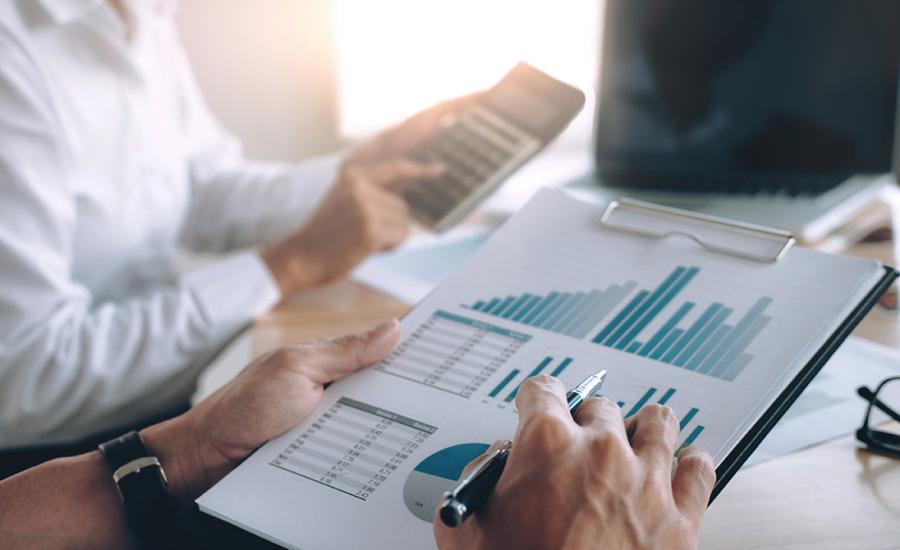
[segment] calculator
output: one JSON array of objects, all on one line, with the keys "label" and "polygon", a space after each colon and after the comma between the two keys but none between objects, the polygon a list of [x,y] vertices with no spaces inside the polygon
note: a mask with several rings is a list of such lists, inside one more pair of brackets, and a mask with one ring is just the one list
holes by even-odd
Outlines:
[{"label": "calculator", "polygon": [[549,143],[569,124],[583,106],[585,98],[581,90],[560,81],[525,63],[519,63],[498,83],[460,111],[441,118],[439,131],[410,152],[409,157],[420,162],[441,162],[448,168],[436,179],[416,181],[406,188],[403,194],[415,219],[433,230],[442,231],[456,224],[501,185],[508,176]]}]

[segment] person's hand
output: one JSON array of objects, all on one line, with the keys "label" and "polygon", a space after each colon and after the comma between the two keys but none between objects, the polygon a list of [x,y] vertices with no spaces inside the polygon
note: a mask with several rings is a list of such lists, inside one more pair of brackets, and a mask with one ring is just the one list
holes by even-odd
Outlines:
[{"label": "person's hand", "polygon": [[697,548],[699,531],[716,477],[710,455],[691,446],[680,452],[673,478],[672,471],[679,426],[671,408],[651,404],[624,422],[619,406],[604,398],[590,398],[581,405],[574,420],[567,410],[563,387],[557,379],[543,375],[525,381],[515,399],[521,419],[505,470],[484,509],[453,530],[443,525],[436,514],[434,522],[435,537],[441,549],[493,549],[497,548],[538,549],[654,548],[677,549]]},{"label": "person's hand", "polygon": [[263,251],[262,257],[284,295],[335,280],[345,275],[371,253],[390,249],[403,241],[411,230],[409,208],[399,193],[404,186],[415,180],[434,178],[444,170],[441,165],[426,165],[399,158],[366,166],[347,164],[343,165],[338,179],[308,222],[297,232]]},{"label": "person's hand", "polygon": [[325,384],[351,374],[380,360],[393,348],[399,335],[399,324],[395,320],[378,326],[368,333],[329,340],[310,341],[287,346],[258,358],[229,383],[185,414],[166,422],[143,430],[141,434],[151,452],[156,452],[167,473],[173,491],[183,502],[192,499],[223,476],[264,442],[294,427],[312,412],[321,399]]}]

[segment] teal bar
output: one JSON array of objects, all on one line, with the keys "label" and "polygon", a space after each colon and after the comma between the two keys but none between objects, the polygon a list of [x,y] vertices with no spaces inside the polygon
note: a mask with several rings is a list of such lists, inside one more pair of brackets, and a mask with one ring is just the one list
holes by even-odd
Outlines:
[{"label": "teal bar", "polygon": [[[553,357],[546,357],[530,373],[527,378],[533,377],[538,375],[548,365],[552,362]],[[505,400],[506,402],[510,402],[516,397],[518,390],[520,386],[517,386],[507,397]]]},{"label": "teal bar", "polygon": [[577,331],[585,318],[590,315],[594,307],[603,297],[603,292],[595,289],[590,291],[587,295],[570,313],[568,321],[560,325],[559,330],[561,333],[572,336]]},{"label": "teal bar", "polygon": [[672,331],[662,344],[654,351],[650,357],[652,359],[659,359],[670,347],[684,332],[682,329],[677,329]]},{"label": "teal bar", "polygon": [[659,399],[658,404],[663,405],[667,404],[666,403],[672,396],[676,391],[674,388],[670,388],[665,392],[663,396]]},{"label": "teal bar", "polygon": [[485,304],[485,302],[481,300],[479,300],[475,302],[475,304],[471,308],[477,311],[480,311],[481,309]]},{"label": "teal bar", "polygon": [[639,350],[643,343],[639,342],[634,342],[628,347],[626,351],[629,353],[635,353]]},{"label": "teal bar", "polygon": [[499,298],[495,298],[490,300],[487,304],[482,307],[481,311],[487,313],[501,302]]},{"label": "teal bar", "polygon": [[712,303],[687,331],[683,335],[672,348],[672,349],[663,356],[662,361],[669,364],[682,350],[688,342],[690,342],[703,327],[723,305],[717,303]]},{"label": "teal bar", "polygon": [[573,303],[573,301],[578,293],[563,293],[558,301],[545,311],[545,315],[542,315],[543,319],[538,326],[547,330],[551,330],[556,321],[558,320],[560,315],[564,313]]},{"label": "teal bar", "polygon": [[548,329],[555,332],[562,332],[562,327],[566,325],[572,320],[574,308],[581,306],[587,301],[586,293],[582,292],[576,292],[573,296],[548,322]]},{"label": "teal bar", "polygon": [[625,403],[624,401],[620,401],[616,403],[620,408],[624,407]]},{"label": "teal bar", "polygon": [[555,291],[548,294],[535,308],[532,312],[527,315],[521,322],[525,324],[531,325],[536,316],[540,314],[549,304],[555,300],[559,293]]},{"label": "teal bar", "polygon": [[500,316],[502,312],[512,304],[515,298],[514,296],[509,296],[501,302],[499,306],[495,307],[490,313],[496,316]]},{"label": "teal bar", "polygon": [[543,299],[543,296],[533,296],[528,302],[520,311],[518,311],[512,319],[514,321],[519,321],[537,304]]},{"label": "teal bar", "polygon": [[616,349],[622,349],[629,345],[647,325],[653,321],[656,317],[671,301],[697,273],[699,269],[695,267],[691,267],[678,279],[672,285],[661,297],[658,301],[648,308],[646,312],[626,334],[624,338],[616,345]]},{"label": "teal bar", "polygon": [[632,314],[604,343],[608,346],[614,346],[618,349],[624,349],[624,344],[621,348],[616,343],[625,336],[652,305],[654,305],[666,291],[685,271],[684,267],[680,266],[674,270]]},{"label": "teal bar", "polygon": [[697,336],[678,357],[673,364],[680,367],[685,365],[701,346],[718,328],[724,321],[732,311],[730,308],[724,307],[718,310],[716,314]]},{"label": "teal bar", "polygon": [[593,338],[592,342],[597,343],[601,343],[607,338],[608,334],[614,330],[641,302],[644,298],[648,296],[649,292],[645,290],[641,290],[629,303],[604,329]]},{"label": "teal bar", "polygon": [[551,374],[552,376],[557,377],[567,368],[569,364],[573,361],[572,358],[566,357],[561,363],[561,364],[554,369]]},{"label": "teal bar", "polygon": [[692,309],[695,304],[691,302],[687,302],[680,307],[676,312],[647,343],[638,353],[642,356],[647,356],[659,342],[661,342],[685,315]]},{"label": "teal bar", "polygon": [[[720,348],[715,351],[710,359],[712,364],[717,364],[724,354],[734,347],[738,340],[743,340],[743,336],[750,328],[756,324],[756,320],[760,317],[767,306],[772,303],[772,298],[768,297],[761,297],[737,324],[731,335],[721,344]],[[759,330],[763,329],[760,326]]]},{"label": "teal bar", "polygon": [[728,381],[733,381],[744,369],[752,360],[753,356],[742,352],[722,375],[721,378]]},{"label": "teal bar", "polygon": [[560,293],[557,297],[535,320],[532,324],[532,326],[543,328],[544,324],[553,313],[558,310],[561,305],[571,298],[572,294],[570,293]]},{"label": "teal bar", "polygon": [[625,418],[632,416],[637,413],[652,396],[656,392],[656,388],[651,387],[632,408],[627,414]]},{"label": "teal bar", "polygon": [[704,426],[698,424],[685,440],[683,444],[679,447],[679,451],[685,447],[691,445],[704,430]]},{"label": "teal bar", "polygon": [[509,383],[513,379],[520,373],[520,370],[514,368],[489,394],[490,397],[496,397]]},{"label": "teal bar", "polygon": [[715,359],[712,364],[716,366],[710,374],[721,378],[740,353],[743,353],[750,343],[755,339],[772,318],[763,315],[756,318],[748,329],[736,339],[731,349],[727,351],[721,359],[710,358]]},{"label": "teal bar", "polygon": [[712,364],[709,360],[711,353],[721,341],[725,338],[727,334],[731,332],[733,327],[726,324],[720,326],[713,335],[690,360],[686,366],[687,369],[703,374],[707,374],[709,369]]},{"label": "teal bar", "polygon": [[527,300],[531,298],[531,294],[524,294],[515,301],[511,307],[502,314],[502,318],[510,318]]},{"label": "teal bar", "polygon": [[691,408],[689,412],[682,419],[679,424],[681,430],[683,430],[692,419],[700,410],[696,408]]},{"label": "teal bar", "polygon": [[616,285],[612,285],[605,290],[596,304],[591,305],[584,318],[577,321],[578,326],[573,335],[577,338],[582,339],[588,336],[594,327],[601,321],[616,307],[620,304],[636,285],[634,282],[629,282],[623,287]]}]

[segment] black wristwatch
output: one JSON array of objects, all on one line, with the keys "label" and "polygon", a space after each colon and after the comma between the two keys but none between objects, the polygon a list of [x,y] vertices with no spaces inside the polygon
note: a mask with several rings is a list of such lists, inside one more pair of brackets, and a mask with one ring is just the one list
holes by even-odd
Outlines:
[{"label": "black wristwatch", "polygon": [[99,449],[111,471],[120,496],[125,507],[129,523],[141,545],[148,548],[159,548],[168,547],[167,542],[174,536],[177,516],[177,502],[168,489],[168,483],[163,469],[158,459],[149,452],[137,432],[133,431],[100,445]]}]

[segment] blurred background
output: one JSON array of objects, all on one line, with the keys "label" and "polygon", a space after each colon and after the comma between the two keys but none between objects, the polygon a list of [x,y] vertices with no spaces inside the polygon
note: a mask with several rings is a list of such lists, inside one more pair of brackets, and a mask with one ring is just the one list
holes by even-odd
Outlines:
[{"label": "blurred background", "polygon": [[[364,137],[439,100],[478,90],[494,83],[519,60],[526,61],[590,93],[596,84],[600,2],[579,0],[456,0],[452,2],[437,0],[182,0],[177,18],[182,38],[208,102],[223,123],[243,140],[248,156],[267,159],[296,160],[342,147],[352,139]],[[577,121],[555,146],[583,148],[590,139],[591,99]]]}]

